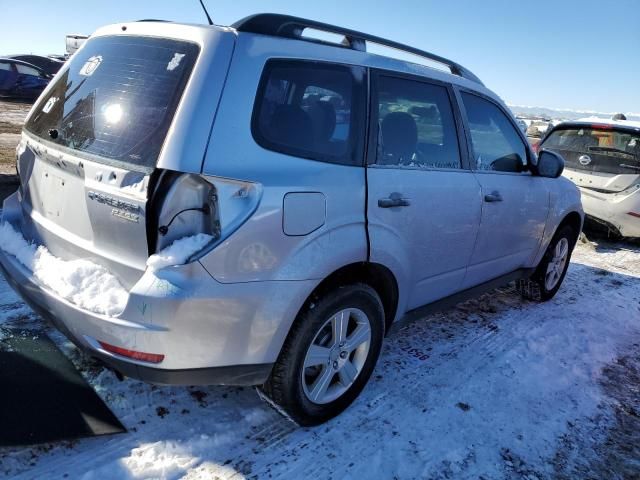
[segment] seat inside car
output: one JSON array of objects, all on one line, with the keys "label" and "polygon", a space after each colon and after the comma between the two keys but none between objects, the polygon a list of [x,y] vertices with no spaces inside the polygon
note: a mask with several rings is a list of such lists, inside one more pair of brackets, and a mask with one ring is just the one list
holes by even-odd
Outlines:
[{"label": "seat inside car", "polygon": [[382,139],[382,152],[380,152],[382,158],[379,158],[380,163],[390,165],[407,164],[412,161],[417,145],[418,135],[416,122],[412,116],[405,112],[391,112],[384,116],[380,127]]},{"label": "seat inside car", "polygon": [[308,113],[300,107],[296,105],[280,105],[276,109],[271,119],[270,129],[272,133],[272,138],[278,143],[286,145],[303,150],[307,150],[313,143],[313,130],[312,121]]},{"label": "seat inside car", "polygon": [[336,117],[336,109],[330,101],[317,100],[310,105],[307,111],[310,117],[313,126],[314,142],[317,149],[326,153],[332,154],[341,153],[344,149],[344,142],[336,142],[332,141],[337,122]]}]

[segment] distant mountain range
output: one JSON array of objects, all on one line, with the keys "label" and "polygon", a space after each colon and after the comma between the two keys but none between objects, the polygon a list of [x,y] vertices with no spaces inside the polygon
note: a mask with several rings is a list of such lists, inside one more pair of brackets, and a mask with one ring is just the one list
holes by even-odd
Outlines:
[{"label": "distant mountain range", "polygon": [[508,104],[509,108],[513,111],[515,115],[538,116],[553,119],[559,119],[574,120],[586,117],[593,117],[610,118],[616,113],[624,113],[628,120],[636,121],[640,121],[640,113],[628,112],[617,112],[607,113],[592,111],[584,111],[531,106],[513,105]]}]

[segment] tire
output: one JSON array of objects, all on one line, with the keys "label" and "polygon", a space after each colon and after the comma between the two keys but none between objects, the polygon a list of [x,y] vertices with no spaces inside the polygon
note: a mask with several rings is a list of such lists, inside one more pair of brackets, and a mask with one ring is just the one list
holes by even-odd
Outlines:
[{"label": "tire", "polygon": [[[554,297],[561,285],[566,274],[570,261],[571,255],[577,239],[578,235],[573,228],[565,225],[558,230],[552,239],[544,255],[532,276],[528,279],[520,280],[517,284],[517,288],[524,297],[531,300],[542,302],[547,301]],[[564,259],[557,257],[566,248]]]},{"label": "tire", "polygon": [[[267,382],[263,387],[264,393],[300,425],[311,426],[320,424],[338,415],[350,405],[366,385],[378,359],[384,337],[385,323],[382,303],[375,290],[365,284],[355,284],[341,287],[329,292],[313,303],[308,303],[295,321]],[[366,323],[370,327],[367,335]]]}]

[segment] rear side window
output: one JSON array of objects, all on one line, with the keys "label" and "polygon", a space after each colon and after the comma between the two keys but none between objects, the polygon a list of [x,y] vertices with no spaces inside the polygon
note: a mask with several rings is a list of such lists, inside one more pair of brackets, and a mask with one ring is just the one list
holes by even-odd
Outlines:
[{"label": "rear side window", "polygon": [[378,111],[378,125],[379,129],[376,164],[424,168],[461,168],[457,132],[452,108],[446,86],[386,76],[378,76],[377,85]]},{"label": "rear side window", "polygon": [[561,154],[565,160],[567,168],[592,172],[619,174],[640,174],[640,132],[635,131],[615,130],[606,126],[583,126],[585,127],[560,128],[553,131],[541,146]]},{"label": "rear side window", "polygon": [[26,129],[37,136],[74,150],[95,160],[120,163],[129,168],[147,171],[154,167],[170,124],[199,51],[198,45],[182,41],[145,37],[116,36],[91,38],[73,58],[46,98],[42,98],[26,125]]},{"label": "rear side window", "polygon": [[16,64],[16,67],[19,74],[22,74],[34,76],[40,76],[40,72],[36,69],[32,67],[20,64]]},{"label": "rear side window", "polygon": [[364,135],[364,91],[361,87],[364,76],[364,68],[306,61],[271,60],[265,66],[254,108],[252,127],[253,135],[258,144],[267,149],[304,158],[348,165],[361,165]]},{"label": "rear side window", "polygon": [[491,102],[476,95],[463,92],[462,97],[468,120],[474,155],[472,166],[474,170],[481,170],[511,172],[521,172],[526,169],[527,161],[527,149],[516,128],[500,108]]}]

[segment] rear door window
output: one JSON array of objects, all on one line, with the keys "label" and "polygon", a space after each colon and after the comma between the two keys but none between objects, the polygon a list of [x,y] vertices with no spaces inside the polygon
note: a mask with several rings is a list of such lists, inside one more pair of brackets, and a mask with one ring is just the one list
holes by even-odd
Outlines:
[{"label": "rear door window", "polygon": [[26,125],[27,130],[39,137],[98,161],[113,162],[132,169],[147,171],[154,167],[176,109],[199,52],[198,45],[182,41],[147,37],[113,36],[91,38],[74,57],[46,97],[41,100]]},{"label": "rear door window", "polygon": [[16,64],[16,67],[19,74],[29,75],[39,77],[41,76],[40,71],[39,71],[35,68],[28,66],[20,64]]},{"label": "rear door window", "polygon": [[365,72],[363,68],[318,62],[282,60],[277,59],[267,62],[255,102],[252,126],[253,135],[258,144],[267,149],[304,158],[348,165],[361,165],[363,156],[365,91],[362,87]]},{"label": "rear door window", "polygon": [[567,168],[590,172],[618,174],[640,174],[640,132],[617,130],[607,126],[592,126],[560,128],[552,132],[541,146],[561,154],[565,160]]},{"label": "rear door window", "polygon": [[376,155],[376,164],[421,168],[450,169],[461,168],[461,163],[456,126],[452,107],[447,88],[442,85],[382,75],[377,78],[377,104],[378,140]]}]

